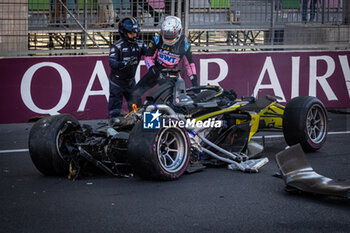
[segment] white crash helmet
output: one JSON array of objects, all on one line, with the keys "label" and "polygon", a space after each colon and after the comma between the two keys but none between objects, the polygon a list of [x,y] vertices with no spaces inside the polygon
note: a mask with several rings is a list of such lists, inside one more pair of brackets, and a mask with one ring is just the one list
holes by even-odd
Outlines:
[{"label": "white crash helmet", "polygon": [[182,31],[182,26],[181,21],[178,17],[172,16],[167,16],[162,24],[161,29],[161,35],[165,44],[169,45],[173,45],[180,39]]}]

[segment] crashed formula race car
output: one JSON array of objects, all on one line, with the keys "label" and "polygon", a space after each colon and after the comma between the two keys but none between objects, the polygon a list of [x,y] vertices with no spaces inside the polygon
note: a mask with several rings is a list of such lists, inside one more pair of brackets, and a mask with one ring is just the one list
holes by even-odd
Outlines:
[{"label": "crashed formula race car", "polygon": [[133,174],[145,179],[168,180],[178,179],[185,171],[192,172],[207,166],[226,165],[230,168],[247,172],[257,172],[257,169],[267,162],[267,158],[255,159],[263,150],[263,146],[251,140],[253,136],[260,130],[268,128],[281,130],[288,145],[294,145],[300,143],[304,151],[315,151],[322,147],[326,139],[327,131],[327,116],[326,111],[321,101],[314,97],[304,96],[294,98],[285,106],[278,103],[278,97],[271,95],[266,96],[257,100],[253,97],[243,97],[237,100],[235,91],[227,91],[218,86],[206,86],[194,87],[186,89],[183,80],[176,70],[163,71],[161,78],[168,81],[163,83],[150,94],[141,108],[136,108],[126,116],[113,119],[108,126],[94,128],[89,125],[81,125],[76,118],[67,114],[58,115],[42,118],[33,125],[29,137],[29,150],[32,161],[38,170],[45,175],[56,175],[67,176],[74,179],[85,169],[85,165],[94,165],[109,174],[116,176],[126,176]]}]

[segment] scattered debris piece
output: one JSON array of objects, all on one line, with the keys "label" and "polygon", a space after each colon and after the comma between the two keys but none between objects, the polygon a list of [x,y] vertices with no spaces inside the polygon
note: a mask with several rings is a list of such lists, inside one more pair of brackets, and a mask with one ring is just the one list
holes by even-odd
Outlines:
[{"label": "scattered debris piece", "polygon": [[326,177],[319,174],[315,172],[306,159],[305,155],[299,143],[291,147],[276,154],[276,162],[281,172],[282,177],[286,183],[287,189],[285,190],[291,190],[296,189],[300,191],[311,193],[333,196],[341,197],[350,199],[350,180],[337,180]]}]

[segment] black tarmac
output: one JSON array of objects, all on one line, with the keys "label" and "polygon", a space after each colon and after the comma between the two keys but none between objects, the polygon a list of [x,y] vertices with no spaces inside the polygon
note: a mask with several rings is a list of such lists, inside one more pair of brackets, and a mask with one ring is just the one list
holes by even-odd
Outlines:
[{"label": "black tarmac", "polygon": [[[268,232],[350,232],[350,200],[309,194],[292,194],[285,192],[283,180],[273,176],[278,170],[273,157],[287,146],[282,136],[268,137],[272,132],[258,133],[266,136],[266,146],[263,155],[269,158],[270,162],[260,169],[260,173],[250,174],[229,170],[225,168],[207,168],[201,172],[182,176],[179,180],[171,182],[144,181],[137,178],[114,178],[103,174],[72,181],[64,177],[46,177],[40,174],[34,166],[29,155],[27,141],[32,122],[27,124],[18,124],[0,125],[0,232],[12,233],[21,232],[36,233],[47,232],[52,233],[85,232],[133,232],[137,233],[150,232]],[[329,113],[330,133],[323,148],[317,152],[306,154],[307,158],[316,172],[334,179],[350,179],[350,114]],[[255,141],[262,142],[259,137]]]}]

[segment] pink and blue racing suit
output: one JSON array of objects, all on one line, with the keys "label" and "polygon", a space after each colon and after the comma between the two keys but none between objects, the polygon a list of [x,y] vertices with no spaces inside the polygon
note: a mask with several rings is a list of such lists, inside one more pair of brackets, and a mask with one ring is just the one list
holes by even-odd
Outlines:
[{"label": "pink and blue racing suit", "polygon": [[191,48],[189,43],[185,41],[185,37],[183,36],[173,45],[168,45],[163,42],[162,37],[158,35],[153,38],[149,45],[149,49],[147,51],[145,57],[145,61],[146,65],[149,70],[144,76],[137,84],[134,90],[133,94],[135,102],[140,103],[140,97],[148,90],[154,87],[158,82],[159,75],[162,68],[177,68],[181,61],[186,69],[187,74],[190,79],[193,86],[197,86],[197,79],[196,68],[192,56]]}]

